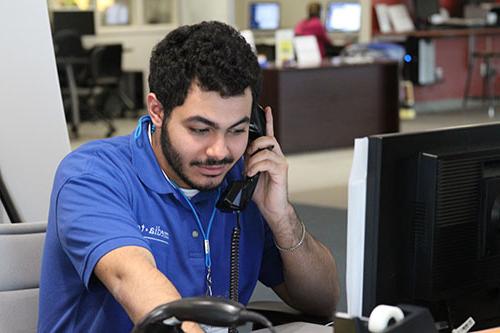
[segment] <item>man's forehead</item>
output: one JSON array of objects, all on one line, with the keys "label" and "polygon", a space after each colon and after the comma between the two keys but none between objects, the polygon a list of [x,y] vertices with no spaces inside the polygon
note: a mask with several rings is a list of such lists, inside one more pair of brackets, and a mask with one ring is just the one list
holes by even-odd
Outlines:
[{"label": "man's forehead", "polygon": [[206,94],[214,95],[218,95],[218,97],[222,99],[243,98],[252,98],[252,91],[250,86],[246,87],[241,94],[229,95],[221,91],[205,89],[199,82],[195,81],[193,81],[188,90],[188,94],[187,94],[186,98],[190,95],[208,95]]},{"label": "man's forehead", "polygon": [[214,127],[227,127],[234,126],[235,124],[248,122],[251,112],[252,98],[250,89],[241,95],[229,97],[221,97],[218,92],[210,92],[194,89],[187,96],[185,103],[173,109],[171,114],[179,121],[186,123],[204,123],[208,125],[214,125]]}]

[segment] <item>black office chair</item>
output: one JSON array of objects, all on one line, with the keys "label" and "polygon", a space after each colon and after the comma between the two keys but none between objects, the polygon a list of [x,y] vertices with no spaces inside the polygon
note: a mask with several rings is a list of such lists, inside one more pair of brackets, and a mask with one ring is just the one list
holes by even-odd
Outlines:
[{"label": "black office chair", "polygon": [[84,88],[80,89],[79,93],[84,99],[85,105],[92,116],[102,119],[107,123],[108,127],[107,137],[111,136],[116,130],[111,119],[125,107],[130,110],[134,107],[133,103],[120,89],[120,82],[122,74],[122,57],[123,49],[121,44],[110,44],[108,45],[100,45],[96,46],[90,51],[89,60],[89,76]]},{"label": "black office chair", "polygon": [[83,47],[80,34],[76,31],[72,30],[62,30],[56,32],[53,37],[55,54],[57,65],[59,82],[65,111],[67,111],[67,118],[70,122],[72,126],[72,132],[78,137],[78,127],[80,119],[79,104],[78,98],[72,99],[72,95],[77,95],[77,88],[87,85],[89,74],[89,51]]},{"label": "black office chair", "polygon": [[84,48],[82,44],[81,37],[76,31],[72,30],[62,30],[55,33],[53,37],[54,43],[55,53],[57,57],[84,57],[88,56],[88,51]]}]

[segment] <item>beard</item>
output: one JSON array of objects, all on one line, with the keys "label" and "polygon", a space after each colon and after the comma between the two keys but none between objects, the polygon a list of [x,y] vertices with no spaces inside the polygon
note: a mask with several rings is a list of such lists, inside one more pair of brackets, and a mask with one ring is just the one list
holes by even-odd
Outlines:
[{"label": "beard", "polygon": [[[186,170],[188,167],[178,150],[174,148],[174,146],[171,141],[167,129],[168,119],[164,118],[160,135],[160,142],[162,151],[167,161],[176,175],[186,184],[191,188],[203,191],[212,190],[216,188],[221,184],[222,180],[215,182],[210,182],[207,184],[201,184],[196,182],[188,176]],[[211,166],[231,164],[235,161],[231,156],[227,156],[220,160],[217,160],[209,158],[205,160],[194,160],[189,162],[189,167],[198,166]]]}]

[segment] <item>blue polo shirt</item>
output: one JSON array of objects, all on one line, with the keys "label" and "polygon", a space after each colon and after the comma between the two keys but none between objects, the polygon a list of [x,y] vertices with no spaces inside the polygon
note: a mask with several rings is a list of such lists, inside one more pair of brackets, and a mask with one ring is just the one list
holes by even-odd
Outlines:
[{"label": "blue polo shirt", "polygon": [[[205,277],[206,273],[203,238],[191,209],[182,194],[166,180],[152,150],[147,133],[147,123],[142,123],[140,134],[95,141],[81,147],[68,155],[61,163],[56,173],[51,197],[49,219],[41,273],[38,332],[129,332],[133,326],[125,311],[93,274],[94,267],[101,257],[112,250],[125,246],[139,246],[148,249],[154,256],[158,269],[172,282],[183,297],[206,295]],[[268,286],[275,286],[283,282],[282,265],[279,254],[273,242],[270,230],[253,201],[241,215],[239,300],[246,305],[258,280]],[[227,298],[229,293],[230,257],[230,246],[232,229],[236,224],[236,214],[219,212],[217,209],[210,236],[212,267],[213,295]],[[217,197],[218,189],[198,193],[190,201],[198,212],[205,231]],[[243,164],[240,160],[227,175],[221,187],[227,186],[228,180],[241,178]]]}]

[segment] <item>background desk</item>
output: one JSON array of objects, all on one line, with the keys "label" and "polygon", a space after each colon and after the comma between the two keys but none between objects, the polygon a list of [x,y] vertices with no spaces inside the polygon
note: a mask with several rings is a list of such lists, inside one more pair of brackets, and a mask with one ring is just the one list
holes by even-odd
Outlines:
[{"label": "background desk", "polygon": [[348,146],[352,146],[354,138],[380,133],[397,132],[399,128],[398,102],[399,90],[398,64],[394,62],[381,62],[379,63],[344,65],[335,66],[328,64],[313,68],[268,68],[263,71],[263,87],[260,101],[262,105],[270,105],[273,109],[275,133],[285,153],[294,153]]}]

